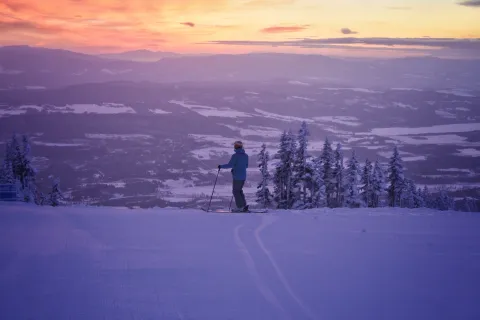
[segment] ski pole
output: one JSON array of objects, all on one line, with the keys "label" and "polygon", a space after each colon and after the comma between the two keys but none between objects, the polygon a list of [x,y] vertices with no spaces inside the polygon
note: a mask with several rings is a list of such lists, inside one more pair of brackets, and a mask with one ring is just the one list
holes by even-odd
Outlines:
[{"label": "ski pole", "polygon": [[229,212],[231,210],[231,206],[233,201],[233,195],[232,195],[229,207]]},{"label": "ski pole", "polygon": [[220,169],[219,167],[217,174],[213,188],[209,203],[207,210],[208,212],[210,208],[210,207],[214,192],[218,177],[219,175]]}]

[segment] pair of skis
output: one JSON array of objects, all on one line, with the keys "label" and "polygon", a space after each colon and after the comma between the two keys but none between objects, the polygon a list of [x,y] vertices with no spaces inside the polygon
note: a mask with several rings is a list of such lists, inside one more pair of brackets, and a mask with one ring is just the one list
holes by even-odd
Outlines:
[{"label": "pair of skis", "polygon": [[226,213],[266,213],[269,211],[266,209],[250,209],[247,211],[235,211],[224,209],[212,209],[202,208],[200,209],[206,212]]}]

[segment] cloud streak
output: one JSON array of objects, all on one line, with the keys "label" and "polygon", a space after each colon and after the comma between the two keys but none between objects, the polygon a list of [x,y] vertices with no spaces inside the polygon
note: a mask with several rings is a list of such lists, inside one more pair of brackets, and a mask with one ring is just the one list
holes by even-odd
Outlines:
[{"label": "cloud streak", "polygon": [[340,30],[342,34],[348,35],[352,34],[356,34],[359,32],[354,31],[349,28],[343,28]]},{"label": "cloud streak", "polygon": [[390,6],[386,7],[387,9],[392,10],[409,10],[413,9],[411,7],[403,6]]},{"label": "cloud streak", "polygon": [[306,25],[300,25],[298,26],[273,26],[261,29],[260,31],[264,33],[284,33],[299,32],[304,30],[308,28],[308,26]]},{"label": "cloud streak", "polygon": [[338,45],[342,45],[346,47],[355,48],[354,46],[369,46],[376,47],[380,46],[385,47],[413,47],[444,48],[451,49],[480,51],[480,38],[474,39],[452,38],[382,38],[376,37],[366,38],[349,37],[345,38],[328,38],[316,39],[308,38],[296,40],[284,41],[216,41],[209,42],[214,44],[235,45],[281,46],[286,46],[306,48],[319,48],[338,47]]},{"label": "cloud streak", "polygon": [[191,27],[195,27],[195,23],[191,22],[181,22],[180,24],[184,25],[185,26]]},{"label": "cloud streak", "polygon": [[463,1],[458,3],[459,5],[471,7],[480,7],[480,0],[469,0],[467,1]]},{"label": "cloud streak", "polygon": [[23,31],[32,31],[41,34],[53,34],[58,33],[64,31],[64,29],[58,26],[40,25],[32,22],[16,19],[12,21],[0,21],[0,33],[4,33],[12,30]]}]

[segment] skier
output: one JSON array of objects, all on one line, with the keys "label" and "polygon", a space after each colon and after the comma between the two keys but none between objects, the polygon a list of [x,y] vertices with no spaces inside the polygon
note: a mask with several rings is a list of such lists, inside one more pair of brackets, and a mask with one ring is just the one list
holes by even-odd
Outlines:
[{"label": "skier", "polygon": [[236,141],[234,144],[234,150],[235,152],[232,156],[228,164],[220,165],[219,164],[218,169],[223,169],[231,168],[232,175],[233,181],[233,194],[237,208],[231,211],[240,212],[248,212],[249,210],[243,191],[243,187],[246,179],[246,170],[248,167],[248,155],[246,154],[241,141]]}]

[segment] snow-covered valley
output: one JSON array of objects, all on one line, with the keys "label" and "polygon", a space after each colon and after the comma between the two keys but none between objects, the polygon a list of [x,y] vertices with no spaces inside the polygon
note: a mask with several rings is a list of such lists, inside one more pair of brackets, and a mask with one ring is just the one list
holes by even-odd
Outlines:
[{"label": "snow-covered valley", "polygon": [[[38,169],[37,183],[43,191],[50,186],[50,176],[58,176],[61,180],[62,189],[70,195],[73,202],[112,206],[146,207],[163,206],[196,207],[210,196],[218,164],[226,163],[232,153],[232,141],[242,140],[251,159],[247,183],[247,197],[253,199],[259,179],[259,172],[255,164],[261,145],[265,143],[272,159],[277,152],[282,131],[291,129],[296,134],[302,121],[307,121],[310,132],[308,151],[311,156],[319,156],[327,136],[334,146],[341,143],[346,160],[355,151],[360,162],[378,160],[385,166],[396,145],[406,163],[407,176],[420,186],[448,188],[456,199],[467,197],[478,198],[480,136],[479,91],[472,90],[461,96],[451,91],[396,86],[391,88],[367,88],[359,86],[326,86],[312,79],[239,83],[220,83],[136,84],[132,82],[79,85],[57,89],[4,91],[0,97],[0,160],[4,155],[4,145],[14,132],[28,133],[32,143],[33,166]],[[229,171],[221,171],[214,200],[228,204],[231,198],[231,179]],[[452,168],[460,170],[444,173]],[[271,171],[276,167],[272,160]]]},{"label": "snow-covered valley", "polygon": [[267,214],[229,214],[207,213],[197,210],[163,209],[133,210],[118,208],[74,207],[43,207],[0,203],[0,308],[3,319],[189,319],[260,319],[317,319],[321,320],[422,319],[480,319],[480,276],[480,215],[473,213],[447,212],[385,208],[375,209],[322,209],[306,211],[273,211]]}]

